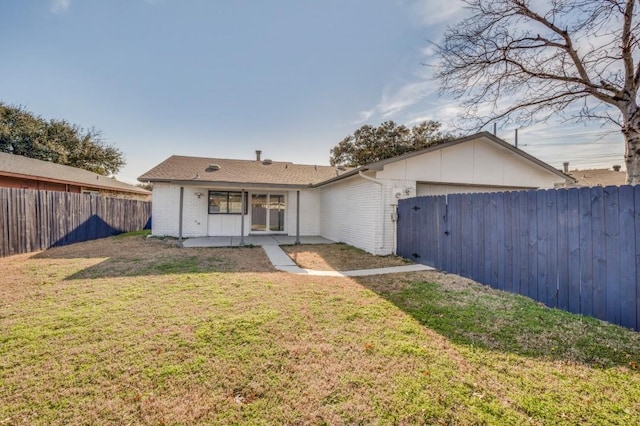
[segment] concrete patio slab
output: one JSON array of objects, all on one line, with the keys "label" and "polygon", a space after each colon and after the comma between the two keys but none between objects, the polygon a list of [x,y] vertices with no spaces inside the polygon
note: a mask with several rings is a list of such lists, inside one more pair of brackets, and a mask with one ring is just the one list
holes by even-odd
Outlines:
[{"label": "concrete patio slab", "polygon": [[183,240],[183,247],[187,247],[191,248],[196,247],[229,247],[233,246],[233,242],[232,237],[203,237],[201,238],[191,238]]},{"label": "concrete patio slab", "polygon": [[[221,236],[216,236],[212,237],[200,237],[183,239],[183,247],[236,247],[241,246],[242,240],[240,236],[225,237]],[[251,235],[244,237],[244,245],[263,246],[293,245],[296,241],[296,236],[278,235]],[[300,244],[331,244],[336,242],[318,236],[300,236]]]}]

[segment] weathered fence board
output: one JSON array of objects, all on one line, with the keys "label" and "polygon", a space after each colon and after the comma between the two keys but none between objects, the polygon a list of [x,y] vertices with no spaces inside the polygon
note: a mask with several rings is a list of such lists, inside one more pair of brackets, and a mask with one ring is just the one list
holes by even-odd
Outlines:
[{"label": "weathered fence board", "polygon": [[591,190],[592,200],[592,227],[593,249],[593,273],[592,296],[593,316],[603,319],[606,319],[606,292],[605,288],[606,276],[605,228],[604,217],[604,192],[602,187],[596,187]]},{"label": "weathered fence board", "polygon": [[92,195],[50,191],[41,191],[22,189],[0,188],[0,257],[46,249],[52,247],[100,238],[120,233],[143,229],[149,222],[151,214],[151,203],[143,201],[111,198]]},{"label": "weathered fence board", "polygon": [[[548,306],[595,317],[640,331],[640,186],[622,186],[473,194],[455,194],[446,196],[420,197],[400,201],[398,208],[398,254],[446,271],[468,277],[492,287],[528,296]],[[4,199],[0,194],[0,207],[5,208]]]},{"label": "weathered fence board", "polygon": [[[618,236],[619,246],[619,266],[622,271],[631,265],[635,268],[635,256],[636,252],[635,231],[627,238],[622,238],[622,234],[630,230],[634,230],[634,200],[633,187],[629,186],[622,186],[619,192],[619,232]],[[624,295],[632,295],[635,291],[635,275],[628,273],[621,273],[619,290],[620,294],[620,319],[619,323],[625,327],[632,328],[636,328],[635,315],[635,297],[624,297]]]},{"label": "weathered fence board", "polygon": [[567,219],[568,231],[568,244],[567,248],[568,256],[568,279],[567,286],[568,311],[574,313],[580,313],[581,299],[581,288],[580,235],[580,217],[579,202],[580,200],[578,191],[565,191],[567,195],[567,203],[568,215]]},{"label": "weathered fence board", "polygon": [[569,291],[568,287],[569,279],[569,243],[568,194],[566,190],[558,190],[557,195],[558,224],[557,229],[558,234],[557,255],[557,279],[556,283],[557,293],[557,308],[569,311]]},{"label": "weathered fence board", "polygon": [[617,187],[606,187],[604,191],[605,221],[605,245],[606,275],[605,296],[606,320],[613,323],[620,323],[620,308],[621,304],[620,283],[621,278],[620,259],[620,236],[619,219],[620,215],[618,193]]}]

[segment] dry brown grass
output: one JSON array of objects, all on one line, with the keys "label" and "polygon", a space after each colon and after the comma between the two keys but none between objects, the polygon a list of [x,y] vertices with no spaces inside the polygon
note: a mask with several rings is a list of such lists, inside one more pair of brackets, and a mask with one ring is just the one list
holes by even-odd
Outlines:
[{"label": "dry brown grass", "polygon": [[330,270],[343,271],[380,268],[405,265],[411,262],[396,256],[374,256],[364,251],[345,244],[328,244],[326,245],[314,245],[282,246],[283,250],[302,268],[316,270]]},{"label": "dry brown grass", "polygon": [[[640,414],[640,374],[626,363],[616,361],[608,367],[538,354],[522,355],[507,345],[488,348],[462,342],[441,324],[426,327],[420,309],[421,283],[445,281],[445,291],[437,294],[455,299],[450,307],[440,298],[435,306],[465,313],[470,309],[463,297],[497,307],[517,304],[493,299],[509,297],[458,278],[435,273],[419,273],[361,278],[313,277],[275,272],[260,248],[224,249],[180,249],[164,241],[122,236],[0,260],[0,424],[512,424],[632,424]],[[617,333],[618,347],[637,355],[640,344],[632,340],[634,334],[611,326],[604,334]],[[327,265],[336,265],[342,247],[316,246],[299,248],[328,258]],[[358,262],[340,264],[340,269],[359,269],[374,264],[375,258],[360,253]],[[429,297],[434,297],[437,284],[428,284]],[[593,337],[593,325],[580,331]]]}]

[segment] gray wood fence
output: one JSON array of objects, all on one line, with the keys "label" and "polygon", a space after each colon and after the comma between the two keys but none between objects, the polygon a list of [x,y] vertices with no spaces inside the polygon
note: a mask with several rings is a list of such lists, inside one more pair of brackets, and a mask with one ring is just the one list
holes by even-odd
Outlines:
[{"label": "gray wood fence", "polygon": [[598,318],[636,330],[640,328],[640,190],[640,186],[602,187],[418,197],[400,201],[398,208],[398,255],[447,271],[464,276],[495,288],[528,296],[549,306]]},{"label": "gray wood fence", "polygon": [[134,200],[110,198],[94,195],[63,192],[5,188],[0,188],[0,257],[41,250],[52,247],[101,238],[125,232],[144,229],[150,225],[151,211],[151,202]]}]

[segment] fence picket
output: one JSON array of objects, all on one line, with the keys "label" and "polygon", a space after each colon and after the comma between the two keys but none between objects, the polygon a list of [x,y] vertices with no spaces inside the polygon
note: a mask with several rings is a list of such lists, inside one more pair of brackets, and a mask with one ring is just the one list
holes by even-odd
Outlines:
[{"label": "fence picket", "polygon": [[519,281],[520,283],[519,268],[520,251],[519,236],[521,227],[519,210],[520,206],[520,192],[515,191],[509,193],[511,207],[509,212],[511,216],[511,258],[511,265],[508,271],[507,281],[509,285],[509,291],[516,293],[520,293]]},{"label": "fence picket", "polygon": [[528,291],[528,282],[529,260],[528,248],[529,232],[528,209],[528,197],[526,192],[520,192],[519,215],[519,221],[521,225],[519,234],[520,240],[519,277],[519,288],[518,293],[522,295],[527,295]]},{"label": "fence picket", "polygon": [[490,201],[489,209],[490,215],[490,228],[493,232],[490,233],[489,237],[491,244],[490,259],[491,257],[491,270],[489,280],[489,285],[494,288],[498,288],[498,271],[500,259],[498,258],[498,254],[500,243],[497,233],[495,232],[498,227],[498,211],[497,200],[498,196],[494,193],[489,193]]},{"label": "fence picket", "polygon": [[[640,250],[640,185],[633,186],[634,194],[634,210],[635,236],[636,250]],[[636,317],[636,323],[635,330],[640,330],[640,256],[635,252],[635,267],[636,275],[635,286],[636,284],[635,293]],[[631,298],[633,298],[633,293],[631,293]]]},{"label": "fence picket", "polygon": [[546,298],[544,302],[547,306],[554,307],[558,307],[558,291],[557,287],[558,271],[558,222],[557,199],[557,190],[549,190],[545,191],[546,197],[545,216],[546,228],[545,239],[547,271],[546,290]]},{"label": "fence picket", "polygon": [[566,311],[569,310],[569,248],[569,230],[568,191],[563,189],[557,192],[557,275],[556,281],[557,295],[557,307]]},{"label": "fence picket", "polygon": [[577,189],[569,189],[567,192],[567,217],[568,239],[567,245],[568,259],[568,281],[567,286],[568,312],[580,313],[580,303],[581,298],[580,289],[580,284],[581,278],[580,274],[581,264],[581,258],[580,253],[581,249],[580,242],[580,214],[579,193]]},{"label": "fence picket", "polygon": [[489,283],[491,280],[491,254],[492,244],[491,237],[492,233],[491,222],[491,194],[487,193],[482,193],[483,207],[483,223],[486,229],[485,231],[484,246],[484,256],[483,258],[484,262],[483,275],[481,275],[483,283]]},{"label": "fence picket", "polygon": [[501,290],[508,290],[511,285],[507,280],[507,269],[511,268],[509,257],[511,253],[511,224],[507,210],[510,207],[507,194],[506,192],[502,194],[496,194],[498,207],[498,239],[502,240],[502,244],[498,247],[499,266],[498,271],[498,288]]},{"label": "fence picket", "polygon": [[536,253],[537,261],[537,277],[536,296],[535,298],[543,303],[546,303],[547,295],[548,264],[547,263],[547,241],[546,237],[547,229],[546,216],[547,212],[546,199],[547,192],[543,190],[536,193],[536,208],[537,212],[536,216],[537,224]]},{"label": "fence picket", "polygon": [[482,267],[481,266],[481,261],[484,251],[483,236],[482,199],[481,194],[471,194],[469,197],[471,201],[471,206],[472,210],[470,219],[471,221],[471,233],[470,237],[471,245],[470,253],[471,259],[471,276],[474,277],[480,276]]},{"label": "fence picket", "polygon": [[579,194],[580,216],[580,274],[581,278],[580,283],[581,304],[579,312],[585,315],[593,316],[593,256],[592,210],[591,195],[591,188],[579,188]]},{"label": "fence picket", "polygon": [[592,220],[593,254],[593,289],[592,293],[593,297],[593,315],[599,318],[606,318],[606,290],[605,285],[607,272],[606,267],[605,225],[604,208],[604,190],[600,187],[593,187],[591,191],[591,196],[593,213]]},{"label": "fence picket", "polygon": [[437,196],[436,198],[438,206],[438,251],[439,249],[438,257],[438,261],[435,267],[439,269],[445,269],[445,262],[449,255],[447,251],[448,245],[448,240],[447,235],[448,231],[447,224],[447,211],[446,196]]},{"label": "fence picket", "polygon": [[[636,267],[635,263],[636,251],[634,211],[634,187],[625,185],[619,188],[619,226],[620,232],[618,235],[619,247],[620,287],[619,303],[620,313],[620,324],[629,328],[636,328],[635,314],[636,310],[635,285],[636,275]],[[624,234],[628,234],[631,238],[622,238]]]},{"label": "fence picket", "polygon": [[439,234],[443,240],[443,248],[444,256],[441,260],[440,269],[447,271],[452,270],[451,265],[451,260],[453,256],[452,251],[452,247],[451,230],[453,227],[451,221],[451,213],[450,209],[451,207],[448,196],[444,196],[445,204],[445,213],[443,217],[444,233]]},{"label": "fence picket", "polygon": [[9,249],[9,234],[7,225],[9,220],[8,203],[8,196],[7,191],[0,191],[0,222],[2,225],[0,231],[0,253],[8,253]]},{"label": "fence picket", "polygon": [[616,323],[620,324],[620,282],[621,278],[620,261],[620,249],[619,206],[618,187],[606,187],[603,191],[603,198],[605,229],[605,260],[606,264],[605,303],[606,314],[605,319],[610,322]]}]

